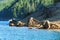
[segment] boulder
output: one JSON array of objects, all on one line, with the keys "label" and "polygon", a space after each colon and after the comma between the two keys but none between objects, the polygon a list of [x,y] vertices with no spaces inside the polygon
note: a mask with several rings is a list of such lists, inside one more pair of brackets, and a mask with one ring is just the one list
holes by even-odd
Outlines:
[{"label": "boulder", "polygon": [[9,26],[15,26],[15,24],[13,23],[9,23]]},{"label": "boulder", "polygon": [[16,26],[17,22],[15,19],[10,19],[9,22],[9,26]]},{"label": "boulder", "polygon": [[42,26],[40,22],[41,21],[39,21],[36,19],[32,17],[28,20],[27,26],[28,24],[28,27],[31,27],[42,28]]},{"label": "boulder", "polygon": [[50,22],[47,20],[45,20],[43,24],[43,29],[47,29],[50,28]]},{"label": "boulder", "polygon": [[60,24],[56,23],[50,23],[50,28],[48,29],[60,29]]},{"label": "boulder", "polygon": [[47,20],[45,20],[43,24],[43,29],[60,29],[60,24],[52,22],[50,22]]},{"label": "boulder", "polygon": [[24,26],[26,24],[20,21],[18,21],[17,24],[17,26],[21,27],[19,26]]}]

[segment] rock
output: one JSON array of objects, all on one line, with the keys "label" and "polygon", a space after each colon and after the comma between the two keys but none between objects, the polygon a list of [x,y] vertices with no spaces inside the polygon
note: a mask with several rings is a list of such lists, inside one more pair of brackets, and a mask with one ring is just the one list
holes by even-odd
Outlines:
[{"label": "rock", "polygon": [[15,19],[10,19],[9,22],[9,26],[16,26],[17,22]]},{"label": "rock", "polygon": [[60,24],[52,22],[50,22],[47,20],[45,20],[43,24],[43,29],[60,29]]},{"label": "rock", "polygon": [[13,23],[9,23],[9,26],[15,26],[15,24]]},{"label": "rock", "polygon": [[43,28],[46,29],[50,28],[50,22],[47,20],[45,20],[43,24]]},{"label": "rock", "polygon": [[41,28],[41,26],[40,22],[32,17],[28,20],[28,24],[27,22],[28,26],[29,27],[34,27]]},{"label": "rock", "polygon": [[20,21],[18,21],[17,26],[24,26],[26,24]]},{"label": "rock", "polygon": [[50,28],[48,29],[60,29],[60,24],[54,23],[50,23]]}]

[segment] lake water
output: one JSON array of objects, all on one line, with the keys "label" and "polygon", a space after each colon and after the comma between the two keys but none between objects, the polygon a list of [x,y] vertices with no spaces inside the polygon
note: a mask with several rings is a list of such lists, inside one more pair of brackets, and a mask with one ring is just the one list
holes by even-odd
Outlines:
[{"label": "lake water", "polygon": [[26,27],[12,27],[8,26],[8,23],[10,22],[6,21],[0,21],[0,40],[60,40],[60,32],[59,31],[49,30],[37,29],[36,28],[30,29]]}]

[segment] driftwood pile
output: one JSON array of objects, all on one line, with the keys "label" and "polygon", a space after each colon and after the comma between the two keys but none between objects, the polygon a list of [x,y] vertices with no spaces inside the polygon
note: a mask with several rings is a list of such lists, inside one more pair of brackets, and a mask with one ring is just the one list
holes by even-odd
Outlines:
[{"label": "driftwood pile", "polygon": [[26,26],[30,28],[33,27],[35,27],[39,29],[60,29],[60,28],[59,24],[58,24],[51,22],[47,21],[49,20],[41,21],[40,21],[32,17],[28,20],[27,24],[20,21],[12,20],[12,18],[9,22],[9,26],[14,26],[21,27]]}]

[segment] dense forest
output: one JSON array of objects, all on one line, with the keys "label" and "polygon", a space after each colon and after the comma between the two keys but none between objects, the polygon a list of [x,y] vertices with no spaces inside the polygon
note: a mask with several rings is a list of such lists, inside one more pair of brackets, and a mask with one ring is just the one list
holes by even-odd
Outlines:
[{"label": "dense forest", "polygon": [[44,12],[46,8],[47,8],[57,2],[60,2],[60,0],[1,0],[0,3],[0,20],[8,20],[12,18],[22,19],[30,15],[31,14],[37,12],[35,11],[40,11]]}]

